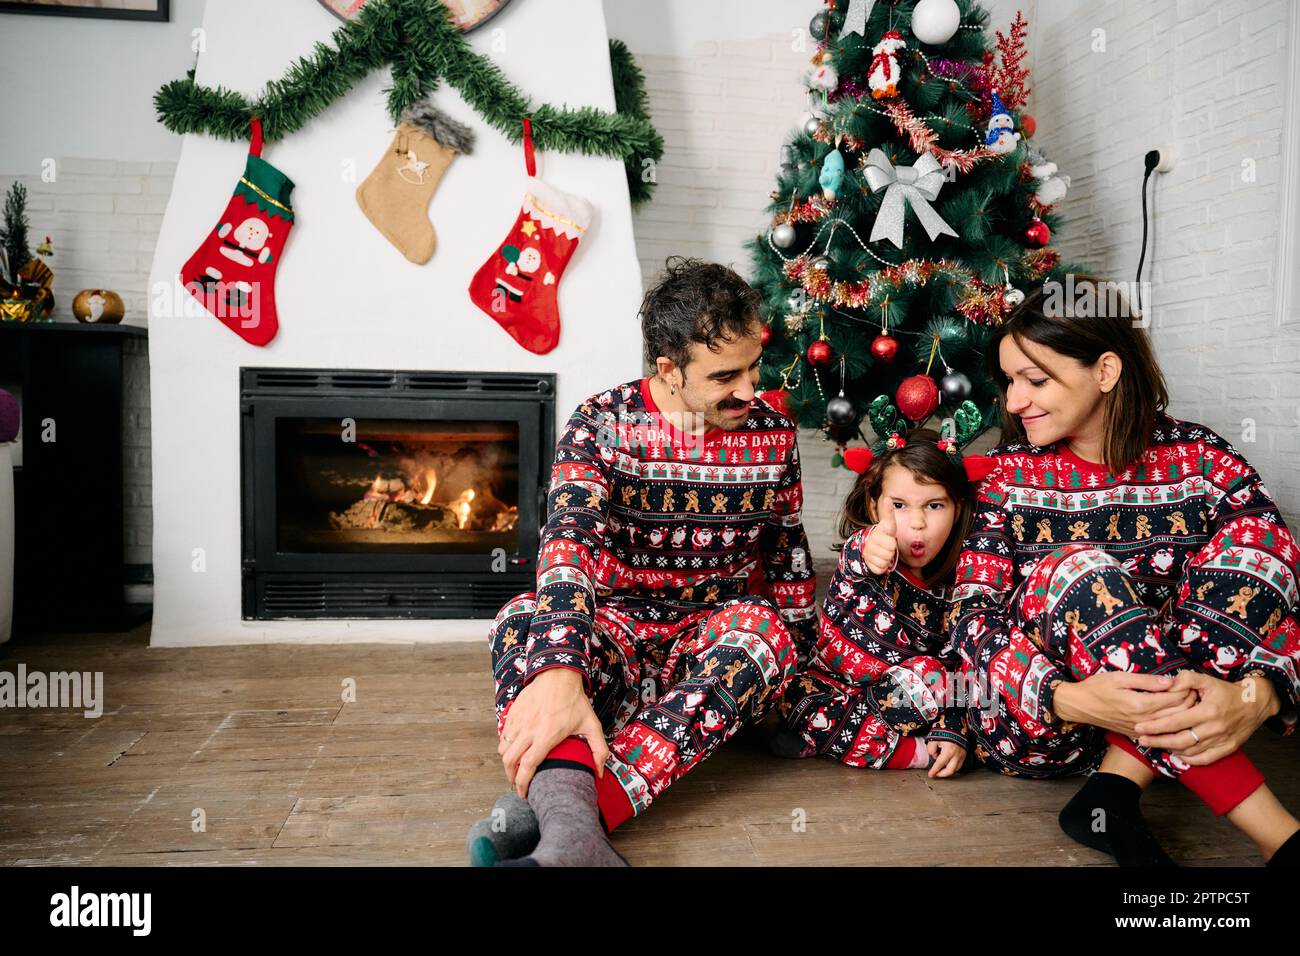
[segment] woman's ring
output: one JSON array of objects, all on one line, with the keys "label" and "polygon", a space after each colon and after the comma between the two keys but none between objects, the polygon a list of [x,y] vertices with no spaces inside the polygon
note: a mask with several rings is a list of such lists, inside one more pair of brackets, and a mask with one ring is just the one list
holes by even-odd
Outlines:
[{"label": "woman's ring", "polygon": [[1193,737],[1196,744],[1199,745],[1201,741],[1199,736],[1194,729],[1188,728]]}]

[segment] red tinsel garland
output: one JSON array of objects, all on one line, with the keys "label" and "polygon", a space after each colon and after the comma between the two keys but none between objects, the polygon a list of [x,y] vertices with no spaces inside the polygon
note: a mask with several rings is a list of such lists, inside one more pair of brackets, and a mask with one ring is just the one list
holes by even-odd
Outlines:
[{"label": "red tinsel garland", "polygon": [[846,308],[865,309],[871,306],[873,298],[891,294],[902,285],[923,286],[939,275],[948,275],[963,285],[965,291],[955,309],[969,320],[988,324],[999,324],[1009,311],[1003,297],[1003,290],[980,279],[968,268],[950,260],[908,260],[903,263],[882,268],[870,279],[854,282],[832,282],[824,271],[809,269],[806,256],[787,262],[783,269],[788,280],[799,283],[813,300]]},{"label": "red tinsel garland", "polygon": [[997,156],[995,152],[982,146],[972,150],[948,150],[937,146],[938,136],[924,121],[914,115],[905,103],[894,99],[884,108],[898,130],[908,137],[910,149],[919,154],[931,151],[944,166],[951,165],[960,173],[967,174],[978,162]]}]

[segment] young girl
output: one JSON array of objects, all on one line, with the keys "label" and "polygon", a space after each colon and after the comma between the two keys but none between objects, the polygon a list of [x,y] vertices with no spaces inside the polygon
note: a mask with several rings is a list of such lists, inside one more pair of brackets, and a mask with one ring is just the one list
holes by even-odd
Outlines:
[{"label": "young girl", "polygon": [[823,605],[817,648],[806,670],[796,675],[776,707],[784,720],[769,741],[771,751],[787,758],[827,754],[850,766],[874,768],[928,768],[930,777],[950,777],[964,765],[968,744],[963,702],[949,682],[958,660],[944,649],[950,587],[958,551],[969,527],[973,486],[996,465],[982,456],[961,457],[954,440],[919,428],[905,438],[893,433],[879,458],[866,449],[851,449],[845,460],[860,476],[846,500],[840,529],[846,540]]}]

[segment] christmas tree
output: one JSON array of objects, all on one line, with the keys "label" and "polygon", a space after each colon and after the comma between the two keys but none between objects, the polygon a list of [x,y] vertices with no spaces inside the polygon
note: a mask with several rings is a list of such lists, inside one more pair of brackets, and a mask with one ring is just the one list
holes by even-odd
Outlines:
[{"label": "christmas tree", "polygon": [[1064,264],[1049,243],[1061,220],[1053,210],[1069,183],[1030,143],[1036,123],[1023,109],[1029,91],[1024,60],[1027,23],[1019,13],[1006,34],[987,35],[988,12],[970,0],[827,0],[808,25],[815,53],[807,77],[811,109],[785,147],[771,206],[772,226],[751,242],[753,283],[765,299],[762,387],[804,426],[822,428],[839,446],[874,431],[877,451],[888,435],[936,417],[963,446],[1000,419],[996,387],[984,368],[989,335],[1032,286],[1082,269]]}]

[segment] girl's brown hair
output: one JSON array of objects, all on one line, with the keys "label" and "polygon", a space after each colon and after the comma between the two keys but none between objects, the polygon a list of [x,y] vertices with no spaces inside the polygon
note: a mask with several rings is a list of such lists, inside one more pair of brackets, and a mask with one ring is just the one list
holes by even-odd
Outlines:
[{"label": "girl's brown hair", "polygon": [[1123,366],[1116,386],[1103,395],[1104,432],[1103,447],[1104,464],[1113,472],[1120,472],[1139,462],[1149,445],[1157,413],[1168,406],[1168,390],[1145,328],[1135,324],[1136,316],[1119,286],[1088,275],[1073,275],[1071,283],[1046,284],[1033,290],[992,335],[986,351],[987,371],[1000,392],[1003,444],[1028,441],[1020,418],[1006,411],[1007,379],[999,363],[1000,344],[1007,335],[1050,377],[1060,382],[1059,376],[1024,344],[1036,343],[1088,366],[1093,366],[1104,352],[1115,352]]},{"label": "girl's brown hair", "polygon": [[944,488],[956,507],[956,516],[948,540],[937,556],[922,569],[921,576],[926,582],[948,580],[954,572],[958,557],[969,530],[973,513],[973,485],[968,478],[959,456],[946,453],[936,446],[940,433],[928,428],[916,428],[906,436],[906,443],[902,448],[888,449],[873,461],[866,471],[860,476],[844,502],[839,528],[840,535],[846,538],[860,528],[876,523],[875,504],[879,499],[886,470],[891,465],[904,466],[918,481],[938,484]]}]

